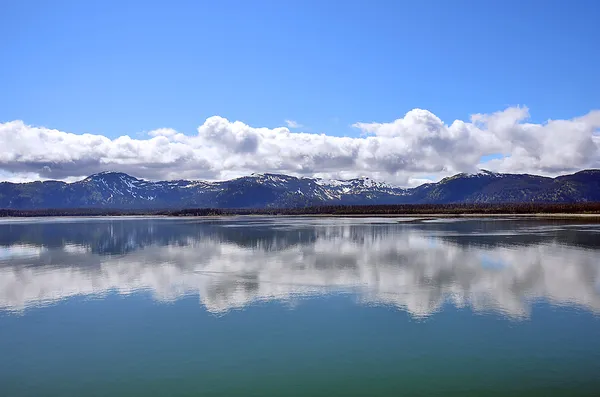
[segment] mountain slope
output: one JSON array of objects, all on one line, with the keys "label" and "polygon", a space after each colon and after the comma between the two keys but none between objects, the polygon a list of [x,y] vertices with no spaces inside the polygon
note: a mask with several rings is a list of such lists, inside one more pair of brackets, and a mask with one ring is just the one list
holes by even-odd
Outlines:
[{"label": "mountain slope", "polygon": [[366,178],[346,180],[328,180],[296,177],[276,174],[258,174],[226,181],[214,182],[180,180],[155,182],[138,179],[127,174],[115,172],[103,172],[73,183],[54,181],[36,182],[19,184],[6,182],[0,183],[0,208],[13,209],[80,208],[142,209],[191,208],[205,207],[220,208],[298,207],[323,205],[414,204],[537,202],[543,203],[600,201],[600,170],[586,170],[573,174],[552,178],[523,174],[501,174],[483,170],[476,174],[458,174],[436,183],[431,183],[408,189],[396,187]]}]

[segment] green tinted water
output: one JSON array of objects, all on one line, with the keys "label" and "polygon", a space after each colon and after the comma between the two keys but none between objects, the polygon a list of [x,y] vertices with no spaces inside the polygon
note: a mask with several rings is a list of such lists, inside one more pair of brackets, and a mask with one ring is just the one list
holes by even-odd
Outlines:
[{"label": "green tinted water", "polygon": [[0,396],[389,396],[408,395],[437,396],[595,396],[600,394],[600,225],[501,220],[484,220],[402,223],[387,219],[358,219],[252,218],[209,220],[137,219],[14,220],[0,222]]}]

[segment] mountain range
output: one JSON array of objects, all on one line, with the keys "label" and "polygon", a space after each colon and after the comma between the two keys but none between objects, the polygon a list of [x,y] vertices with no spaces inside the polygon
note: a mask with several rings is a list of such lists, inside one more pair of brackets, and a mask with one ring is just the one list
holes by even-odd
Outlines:
[{"label": "mountain range", "polygon": [[474,174],[461,173],[434,183],[428,183],[412,188],[397,187],[367,178],[343,180],[327,180],[316,178],[301,178],[278,174],[257,174],[225,181],[212,182],[191,180],[149,181],[118,172],[101,172],[76,182],[49,181],[24,183],[0,182],[0,208],[9,209],[93,208],[131,209],[206,208],[283,208],[328,205],[424,204],[479,203],[555,203],[600,202],[600,170],[586,170],[554,178],[525,174],[496,173],[483,170]]}]

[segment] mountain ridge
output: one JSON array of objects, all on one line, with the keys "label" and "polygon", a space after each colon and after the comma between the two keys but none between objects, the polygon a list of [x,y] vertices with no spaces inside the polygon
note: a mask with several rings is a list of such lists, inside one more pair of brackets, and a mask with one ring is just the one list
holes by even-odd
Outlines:
[{"label": "mountain ridge", "polygon": [[461,173],[443,179],[438,182],[424,184],[411,188],[398,187],[366,177],[343,180],[301,177],[270,173],[254,174],[224,181],[180,180],[151,181],[140,179],[122,172],[104,171],[74,182],[50,181],[39,181],[23,183],[0,182],[0,208],[9,209],[85,208],[136,209],[189,208],[290,208],[322,205],[436,204],[469,203],[557,203],[600,202],[600,169],[587,169],[571,174],[558,176],[554,178],[528,174],[496,173],[485,169],[473,174]]}]

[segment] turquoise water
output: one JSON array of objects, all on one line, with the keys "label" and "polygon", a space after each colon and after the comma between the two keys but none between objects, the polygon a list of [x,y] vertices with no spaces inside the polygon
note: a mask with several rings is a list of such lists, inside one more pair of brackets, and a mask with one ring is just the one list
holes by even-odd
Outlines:
[{"label": "turquoise water", "polygon": [[293,218],[243,217],[206,220],[155,218],[0,220],[0,396],[520,396],[600,396],[600,224],[504,220],[450,220],[409,222],[393,219]]}]

